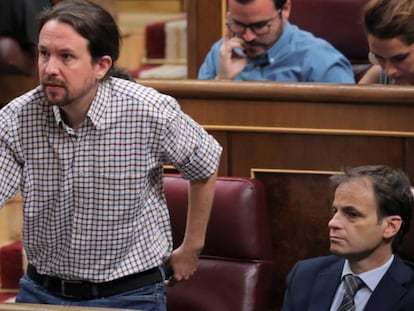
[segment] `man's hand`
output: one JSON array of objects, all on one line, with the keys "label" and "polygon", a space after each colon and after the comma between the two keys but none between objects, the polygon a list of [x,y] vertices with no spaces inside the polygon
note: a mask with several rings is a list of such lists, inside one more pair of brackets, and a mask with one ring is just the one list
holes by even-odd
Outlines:
[{"label": "man's hand", "polygon": [[186,228],[183,241],[179,247],[173,251],[167,262],[172,267],[174,274],[173,276],[176,281],[186,280],[190,278],[196,270],[198,265],[199,256],[204,246],[208,221],[212,206],[217,175],[217,171],[207,178],[199,180],[192,180],[189,182],[188,201]]},{"label": "man's hand", "polygon": [[246,65],[248,61],[248,57],[234,51],[238,49],[243,52],[243,39],[233,36],[230,30],[228,28],[223,39],[223,43],[220,49],[220,69],[219,73],[215,79],[229,79],[231,80],[243,70]]},{"label": "man's hand", "polygon": [[176,281],[188,280],[194,273],[197,270],[199,255],[201,251],[199,250],[187,248],[182,245],[174,250],[171,255],[167,262],[167,266],[169,266],[171,270],[172,275],[167,279],[167,285],[172,286],[174,285]]}]

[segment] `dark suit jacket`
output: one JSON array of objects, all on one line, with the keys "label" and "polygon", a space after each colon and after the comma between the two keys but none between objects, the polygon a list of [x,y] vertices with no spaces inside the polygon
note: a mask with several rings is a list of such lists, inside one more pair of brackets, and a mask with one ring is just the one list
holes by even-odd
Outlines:
[{"label": "dark suit jacket", "polygon": [[[301,261],[296,264],[288,275],[287,284],[282,311],[329,311],[331,305],[340,281],[344,260],[332,255],[330,256],[313,258]],[[395,255],[393,262],[375,289],[367,303],[364,311],[414,311],[414,264],[409,262],[403,261],[399,256]]]}]

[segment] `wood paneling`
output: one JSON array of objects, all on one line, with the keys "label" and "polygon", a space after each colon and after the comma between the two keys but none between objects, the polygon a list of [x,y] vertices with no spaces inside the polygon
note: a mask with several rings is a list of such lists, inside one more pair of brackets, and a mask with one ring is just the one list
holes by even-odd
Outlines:
[{"label": "wood paneling", "polygon": [[286,274],[297,260],[322,255],[328,255],[329,249],[327,223],[330,216],[330,202],[328,178],[329,172],[289,172],[263,171],[254,173],[254,177],[261,180],[266,186],[268,204],[273,207],[269,210],[272,227],[272,241],[274,253],[277,268],[274,275],[275,289],[273,296],[273,310],[279,310],[282,305]]},{"label": "wood paneling", "polygon": [[385,164],[405,170],[414,182],[414,166],[411,160],[414,156],[414,89],[409,87],[397,87],[320,84],[304,83],[292,84],[271,82],[199,81],[194,80],[180,81],[140,80],[142,84],[153,87],[178,99],[183,109],[217,138],[224,148],[219,175],[252,176],[259,179],[265,184],[272,225],[272,239],[275,260],[278,268],[275,274],[275,286],[272,310],[279,310],[282,303],[285,278],[295,262],[305,258],[329,254],[327,224],[330,216],[331,190],[328,184],[328,176],[344,167],[373,164]]},{"label": "wood paneling", "polygon": [[215,41],[221,38],[222,34],[222,28],[225,4],[222,0],[191,0],[187,2],[187,17],[188,25],[187,29],[188,39],[187,51],[188,59],[188,78],[197,78],[198,70],[203,62],[207,53]]},{"label": "wood paneling", "polygon": [[38,85],[39,81],[37,71],[37,67],[35,72],[29,76],[25,76],[16,74],[0,74],[0,89],[1,87],[0,96],[0,107],[6,104],[13,99],[18,96],[32,89]]}]

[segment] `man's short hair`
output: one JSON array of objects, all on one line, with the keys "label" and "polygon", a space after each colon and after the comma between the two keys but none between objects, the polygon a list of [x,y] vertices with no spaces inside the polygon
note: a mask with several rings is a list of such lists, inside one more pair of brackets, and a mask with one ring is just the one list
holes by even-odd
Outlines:
[{"label": "man's short hair", "polygon": [[[287,0],[273,0],[276,10],[282,9],[285,4]],[[236,2],[243,4],[247,4],[252,2],[255,0],[236,0]]]}]

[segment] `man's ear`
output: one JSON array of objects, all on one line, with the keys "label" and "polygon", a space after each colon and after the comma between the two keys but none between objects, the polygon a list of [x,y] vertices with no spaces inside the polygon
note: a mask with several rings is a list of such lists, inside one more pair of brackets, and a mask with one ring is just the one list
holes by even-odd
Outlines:
[{"label": "man's ear", "polygon": [[291,0],[287,0],[285,4],[282,9],[282,12],[281,12],[283,20],[288,20],[290,16],[291,8]]},{"label": "man's ear", "polygon": [[384,218],[383,221],[384,229],[383,233],[383,237],[387,239],[390,239],[396,235],[400,229],[402,225],[402,221],[401,217],[397,215],[392,215],[394,216],[389,216]]},{"label": "man's ear", "polygon": [[99,80],[103,79],[107,73],[110,69],[112,65],[112,59],[110,56],[106,55],[104,56],[102,56],[96,65],[97,66],[96,73],[96,78]]}]

